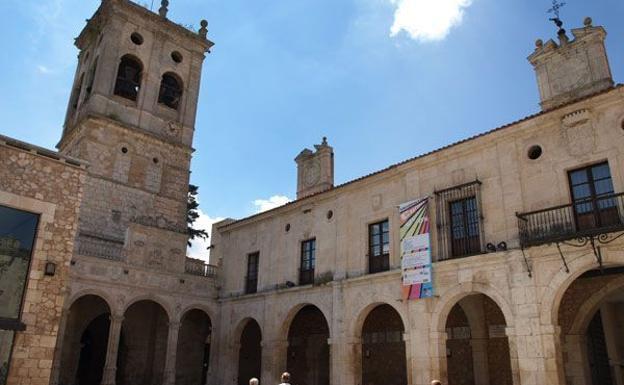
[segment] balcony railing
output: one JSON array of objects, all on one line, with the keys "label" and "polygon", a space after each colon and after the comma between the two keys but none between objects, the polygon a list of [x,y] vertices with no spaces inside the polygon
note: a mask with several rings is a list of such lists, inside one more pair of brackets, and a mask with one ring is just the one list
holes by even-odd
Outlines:
[{"label": "balcony railing", "polygon": [[109,260],[118,261],[122,260],[122,252],[124,245],[124,240],[109,239],[87,234],[82,233],[77,237],[78,253],[82,255],[101,258]]},{"label": "balcony railing", "polygon": [[194,259],[190,258],[186,258],[185,265],[185,271],[187,274],[206,277],[210,278],[216,276],[217,272],[217,266],[211,265],[201,260]]},{"label": "balcony railing", "polygon": [[521,247],[526,247],[568,240],[583,237],[590,237],[611,232],[624,230],[624,193],[618,193],[576,201],[573,203],[521,214],[517,214]]}]

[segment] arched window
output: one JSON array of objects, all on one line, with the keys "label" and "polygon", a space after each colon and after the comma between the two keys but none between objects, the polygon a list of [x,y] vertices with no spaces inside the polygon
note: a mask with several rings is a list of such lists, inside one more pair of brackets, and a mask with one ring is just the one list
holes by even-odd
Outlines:
[{"label": "arched window", "polygon": [[78,107],[80,95],[84,78],[84,72],[80,77],[78,82],[77,82],[75,87],[72,92],[71,103],[72,110],[74,110],[75,111]]},{"label": "arched window", "polygon": [[92,92],[96,72],[99,59],[99,57],[97,57],[94,62],[93,66],[92,66],[88,76],[87,85],[85,91],[85,98],[84,96],[85,101],[88,100]]},{"label": "arched window", "polygon": [[172,73],[165,73],[162,77],[158,101],[159,103],[176,110],[178,109],[183,92],[182,83],[178,76]]},{"label": "arched window", "polygon": [[140,90],[143,66],[138,59],[130,55],[126,55],[121,58],[119,66],[115,87],[114,94],[136,102]]}]

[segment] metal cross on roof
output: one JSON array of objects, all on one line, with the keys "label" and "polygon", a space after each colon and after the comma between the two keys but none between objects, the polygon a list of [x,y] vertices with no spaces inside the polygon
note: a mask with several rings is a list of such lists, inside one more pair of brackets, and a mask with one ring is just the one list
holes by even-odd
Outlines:
[{"label": "metal cross on roof", "polygon": [[553,13],[558,20],[560,16],[560,9],[564,7],[567,4],[564,2],[561,3],[557,0],[553,0],[552,2],[552,6],[548,11],[548,13]]}]

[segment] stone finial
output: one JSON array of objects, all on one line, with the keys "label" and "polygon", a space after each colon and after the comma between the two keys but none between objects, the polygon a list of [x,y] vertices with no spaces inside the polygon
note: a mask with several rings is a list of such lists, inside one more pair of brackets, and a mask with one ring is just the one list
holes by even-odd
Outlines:
[{"label": "stone finial", "polygon": [[587,27],[592,27],[592,25],[593,21],[591,17],[586,17],[584,20],[584,26]]},{"label": "stone finial", "polygon": [[542,48],[544,44],[542,39],[537,39],[535,43],[536,48],[540,49],[541,48]]},{"label": "stone finial", "polygon": [[199,35],[204,38],[208,37],[207,36],[208,31],[207,26],[208,28],[208,24],[207,20],[201,20],[200,24],[201,26],[200,30],[199,31]]},{"label": "stone finial", "polygon": [[167,17],[169,2],[168,0],[162,0],[161,2],[161,6],[159,10],[159,15],[164,18],[166,18]]},{"label": "stone finial", "polygon": [[328,138],[324,136],[322,139],[322,141],[321,145],[326,146],[328,145],[327,139]]}]

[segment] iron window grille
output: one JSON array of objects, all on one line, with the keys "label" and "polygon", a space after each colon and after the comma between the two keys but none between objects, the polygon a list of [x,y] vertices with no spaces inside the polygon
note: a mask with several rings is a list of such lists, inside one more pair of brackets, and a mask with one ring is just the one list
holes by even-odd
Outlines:
[{"label": "iron window grille", "polygon": [[301,243],[301,262],[299,274],[299,284],[302,285],[313,284],[314,282],[315,261],[316,239],[310,239]]},{"label": "iron window grille", "polygon": [[481,181],[475,181],[435,192],[436,200],[436,207],[438,247],[438,260],[443,260],[464,257],[482,253],[484,249],[483,242],[483,218],[481,200]]},{"label": "iron window grille", "polygon": [[247,270],[245,290],[245,294],[252,294],[257,292],[258,282],[259,258],[259,252],[248,254],[247,261]]},{"label": "iron window grille", "polygon": [[390,270],[390,265],[389,261],[390,249],[389,222],[387,219],[383,221],[369,225],[369,273],[372,274]]}]

